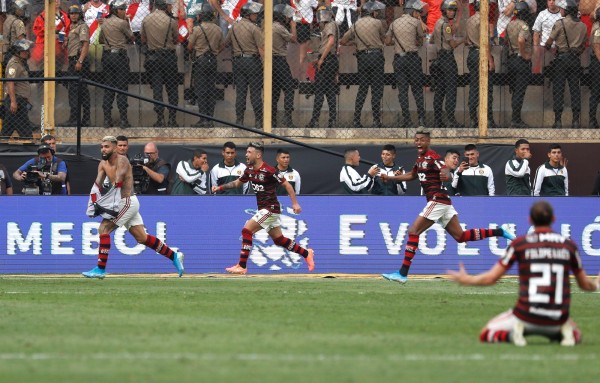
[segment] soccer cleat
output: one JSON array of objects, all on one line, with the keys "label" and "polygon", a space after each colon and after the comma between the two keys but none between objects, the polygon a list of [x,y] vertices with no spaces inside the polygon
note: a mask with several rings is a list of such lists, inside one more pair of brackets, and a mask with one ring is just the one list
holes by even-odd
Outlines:
[{"label": "soccer cleat", "polygon": [[305,259],[307,263],[309,272],[311,272],[313,271],[315,266],[314,259],[314,250],[312,249],[308,249],[308,255]]},{"label": "soccer cleat", "polygon": [[562,337],[561,343],[561,346],[565,346],[570,347],[575,346],[576,342],[574,334],[574,330],[572,326],[569,322],[565,322],[561,327],[560,329]]},{"label": "soccer cleat", "polygon": [[173,263],[176,268],[180,278],[182,276],[184,272],[184,268],[183,264],[184,256],[183,252],[179,251],[176,251],[173,258]]},{"label": "soccer cleat", "polygon": [[516,238],[515,235],[514,235],[508,231],[508,227],[506,225],[502,225],[500,229],[501,229],[503,234],[501,235],[505,238],[512,241],[513,240]]},{"label": "soccer cleat", "polygon": [[101,269],[98,267],[96,267],[86,272],[82,272],[82,275],[87,278],[95,278],[102,279],[104,278],[106,274],[105,269]]},{"label": "soccer cleat", "polygon": [[238,264],[234,265],[225,269],[228,273],[241,275],[245,275],[247,273],[247,269],[242,267]]},{"label": "soccer cleat", "polygon": [[511,332],[512,341],[515,345],[519,347],[523,347],[527,345],[527,342],[524,336],[524,325],[522,321],[519,320],[518,319],[514,325],[512,333]]},{"label": "soccer cleat", "polygon": [[381,274],[382,277],[387,280],[397,282],[403,284],[407,283],[407,276],[404,276],[399,273],[399,271],[397,271],[392,273],[386,274]]}]

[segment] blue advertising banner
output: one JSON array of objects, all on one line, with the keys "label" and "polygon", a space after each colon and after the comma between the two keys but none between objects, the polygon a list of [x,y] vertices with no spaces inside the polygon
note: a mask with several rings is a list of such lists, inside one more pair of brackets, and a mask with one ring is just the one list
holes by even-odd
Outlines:
[{"label": "blue advertising banner", "polygon": [[[281,217],[283,233],[301,245],[315,249],[316,273],[345,273],[368,274],[394,271],[401,265],[408,229],[426,202],[424,197],[330,196],[298,196],[303,212],[297,215],[292,213],[289,197],[280,198],[284,208]],[[0,274],[78,273],[95,267],[98,249],[98,228],[101,218],[89,218],[84,215],[88,198],[84,196],[58,197],[38,197],[15,196],[0,198]],[[253,196],[140,196],[141,214],[148,232],[166,241],[168,245],[184,252],[186,273],[224,273],[224,268],[237,263],[241,244],[240,236],[244,222],[255,213],[256,202]],[[470,272],[487,270],[505,250],[508,242],[502,238],[491,238],[476,242],[458,243],[436,223],[432,228],[421,236],[419,247],[410,274],[445,274],[447,269],[456,269],[459,262],[463,261]],[[555,208],[556,222],[553,229],[573,238],[579,246],[584,265],[590,274],[597,273],[600,266],[600,210],[597,198],[578,197],[574,198],[548,198]],[[507,223],[519,236],[529,231],[528,212],[534,199],[525,197],[464,197],[452,199],[464,228],[494,228]],[[175,269],[169,260],[140,244],[121,227],[113,234],[107,269],[108,273],[174,273]],[[248,269],[254,274],[289,273],[307,273],[306,265],[300,256],[275,245],[265,231],[255,234]]]}]

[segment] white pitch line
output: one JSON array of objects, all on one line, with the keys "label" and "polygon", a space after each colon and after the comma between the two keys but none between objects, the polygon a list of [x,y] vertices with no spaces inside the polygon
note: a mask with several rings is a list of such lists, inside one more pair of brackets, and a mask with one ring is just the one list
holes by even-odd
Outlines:
[{"label": "white pitch line", "polygon": [[142,361],[165,360],[214,361],[229,361],[233,360],[250,361],[285,362],[303,361],[308,362],[340,362],[379,361],[383,360],[391,362],[460,362],[467,361],[471,362],[486,361],[525,361],[536,362],[559,361],[598,361],[598,354],[586,354],[560,353],[548,355],[538,354],[504,353],[492,355],[478,354],[440,354],[436,355],[422,354],[393,354],[377,357],[370,355],[309,354],[226,354],[204,353],[102,353],[80,354],[46,353],[0,353],[0,360],[7,361],[36,361],[59,360],[127,360]]}]

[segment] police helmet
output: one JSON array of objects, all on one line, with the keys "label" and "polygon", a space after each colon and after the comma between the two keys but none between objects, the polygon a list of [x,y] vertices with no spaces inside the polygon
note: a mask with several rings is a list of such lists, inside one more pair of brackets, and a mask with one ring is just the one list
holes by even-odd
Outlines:
[{"label": "police helmet", "polygon": [[38,154],[42,154],[43,152],[50,151],[54,156],[55,152],[49,144],[43,143],[45,144],[42,144],[38,147],[37,152]]},{"label": "police helmet", "polygon": [[16,41],[12,44],[12,48],[13,52],[18,53],[23,51],[27,51],[32,47],[34,43],[30,40],[24,39],[20,39]]},{"label": "police helmet", "polygon": [[525,19],[529,14],[530,13],[529,6],[525,1],[520,1],[516,3],[514,10],[514,15],[519,19]]},{"label": "police helmet", "polygon": [[242,7],[240,11],[240,16],[246,18],[253,14],[258,14],[262,12],[263,10],[263,5],[259,3],[250,1],[245,4]]},{"label": "police helmet", "polygon": [[361,16],[372,16],[376,18],[382,18],[384,15],[385,5],[382,3],[376,0],[372,0],[368,1],[362,6],[361,11]]},{"label": "police helmet", "polygon": [[473,4],[474,8],[474,9],[476,12],[480,11],[480,0],[475,0]]},{"label": "police helmet", "polygon": [[114,1],[110,3],[110,13],[112,14],[116,14],[117,10],[126,10],[127,8],[127,1],[125,0],[114,0]]},{"label": "police helmet", "polygon": [[83,13],[82,9],[79,5],[75,4],[72,4],[68,9],[68,14],[79,14],[81,18],[82,16],[83,18]]},{"label": "police helmet", "polygon": [[30,4],[29,1],[25,0],[16,0],[11,3],[10,9],[11,13],[17,16],[22,17],[29,18],[30,14],[29,15],[30,11],[29,8]]},{"label": "police helmet", "polygon": [[421,12],[423,9],[425,4],[422,1],[418,0],[407,0],[405,4],[404,9],[406,13],[411,13],[409,12],[414,11]]},{"label": "police helmet", "polygon": [[600,21],[600,7],[596,8],[596,9],[594,13],[594,18],[596,21]]},{"label": "police helmet", "polygon": [[458,8],[457,1],[455,0],[444,0],[441,7],[442,14],[447,17],[447,11],[452,10],[456,11]]},{"label": "police helmet", "polygon": [[292,18],[293,17],[295,13],[295,9],[289,5],[287,4],[278,4],[274,6],[273,11],[273,17],[274,21],[285,22],[288,18]]},{"label": "police helmet", "polygon": [[568,15],[572,15],[577,16],[579,11],[579,9],[578,4],[576,0],[564,0],[559,2],[560,4],[561,5],[557,4],[558,7],[564,9],[566,14]]},{"label": "police helmet", "polygon": [[215,10],[210,3],[204,3],[200,4],[194,4],[190,9],[189,13],[195,16],[199,16],[202,21],[209,21],[214,20],[215,16]]},{"label": "police helmet", "polygon": [[322,22],[326,23],[332,21],[333,19],[333,13],[330,7],[326,6],[321,6],[317,8],[316,17],[318,23],[322,23]]}]

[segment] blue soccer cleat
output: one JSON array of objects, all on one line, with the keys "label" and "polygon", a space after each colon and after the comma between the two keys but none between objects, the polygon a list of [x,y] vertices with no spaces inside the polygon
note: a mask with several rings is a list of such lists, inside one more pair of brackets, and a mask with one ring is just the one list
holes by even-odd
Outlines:
[{"label": "blue soccer cleat", "polygon": [[184,272],[184,268],[183,264],[184,256],[183,252],[179,251],[176,251],[173,258],[173,263],[176,268],[180,278],[182,276]]},{"label": "blue soccer cleat", "polygon": [[513,240],[516,238],[515,235],[514,235],[508,231],[508,227],[506,225],[502,225],[500,229],[501,229],[503,234],[501,235],[505,238],[512,241]]},{"label": "blue soccer cleat", "polygon": [[87,278],[95,278],[102,279],[104,278],[106,274],[105,269],[101,269],[98,267],[96,267],[86,272],[82,272],[82,275]]},{"label": "blue soccer cleat", "polygon": [[397,271],[392,273],[386,274],[381,274],[383,278],[387,280],[397,282],[402,284],[406,283],[408,278],[407,277],[400,274],[399,271]]}]

